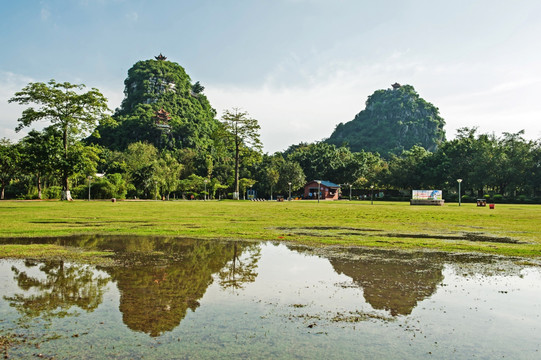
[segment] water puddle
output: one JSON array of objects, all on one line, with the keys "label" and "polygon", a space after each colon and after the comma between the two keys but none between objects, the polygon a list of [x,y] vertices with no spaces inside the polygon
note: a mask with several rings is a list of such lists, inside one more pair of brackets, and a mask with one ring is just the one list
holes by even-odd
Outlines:
[{"label": "water puddle", "polygon": [[112,261],[100,266],[62,261],[0,260],[0,352],[10,358],[115,359],[306,358],[354,359],[491,358],[533,359],[541,356],[541,267],[521,264],[508,259],[479,255],[450,255],[429,252],[415,253],[339,248],[316,248],[272,243],[224,242],[162,238],[85,236],[87,237],[12,240],[0,238],[0,243],[49,243],[111,252]]}]

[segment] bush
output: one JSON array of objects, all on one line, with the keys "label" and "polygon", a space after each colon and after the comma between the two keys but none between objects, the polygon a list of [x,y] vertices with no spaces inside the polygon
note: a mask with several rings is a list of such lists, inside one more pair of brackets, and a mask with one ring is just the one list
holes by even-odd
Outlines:
[{"label": "bush", "polygon": [[88,186],[84,185],[79,185],[75,187],[74,186],[71,190],[70,189],[72,198],[77,199],[84,199],[88,197]]},{"label": "bush", "polygon": [[44,199],[59,199],[61,198],[62,188],[59,186],[51,186],[45,189],[44,189],[42,194]]},{"label": "bush", "polygon": [[492,198],[494,203],[502,203],[503,201],[503,196],[500,194],[495,194]]}]

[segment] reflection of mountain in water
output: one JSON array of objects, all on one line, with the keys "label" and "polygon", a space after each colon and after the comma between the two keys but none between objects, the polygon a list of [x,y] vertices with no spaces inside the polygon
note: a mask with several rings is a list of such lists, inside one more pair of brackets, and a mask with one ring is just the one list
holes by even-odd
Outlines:
[{"label": "reflection of mountain in water", "polygon": [[[393,316],[402,315],[409,315],[419,302],[431,296],[436,290],[438,285],[443,279],[443,262],[439,254],[417,253],[405,253],[388,251],[366,250],[356,250],[349,251],[347,256],[340,256],[326,255],[336,272],[352,278],[353,282],[363,288],[365,300],[375,309],[381,309],[389,311]],[[306,251],[301,248],[295,247],[295,251]]]},{"label": "reflection of mountain in water", "polygon": [[365,300],[374,308],[388,310],[393,316],[400,315],[409,315],[418,303],[433,294],[436,290],[437,286],[443,279],[442,271],[443,265],[424,259],[392,259],[373,259],[357,261],[341,259],[331,259],[330,261],[336,271],[352,278],[354,282],[363,288]]},{"label": "reflection of mountain in water", "polygon": [[253,272],[248,272],[255,277],[244,277],[242,262],[239,266],[239,254],[249,246],[240,244],[200,241],[183,241],[170,244],[169,248],[165,250],[163,243],[158,244],[161,250],[176,257],[174,261],[156,265],[156,257],[148,257],[152,262],[148,264],[141,264],[141,256],[135,256],[137,264],[133,266],[111,268],[106,270],[116,282],[121,295],[119,309],[123,315],[123,321],[130,329],[147,333],[151,336],[159,336],[164,332],[173,330],[185,317],[188,309],[195,310],[208,287],[213,281],[212,275],[224,269],[235,272],[237,284],[254,281],[257,274]]},{"label": "reflection of mountain in water", "polygon": [[199,241],[169,243],[170,249],[164,249],[163,243],[159,244],[159,249],[170,255],[175,255],[175,260],[156,264],[156,257],[149,257],[150,263],[141,264],[141,256],[137,256],[137,262],[134,266],[110,268],[106,270],[116,282],[121,295],[119,309],[123,314],[123,321],[130,329],[147,333],[151,336],[159,336],[164,332],[173,330],[182,320],[186,315],[188,309],[194,311],[199,305],[199,301],[205,293],[208,287],[213,281],[212,275],[218,272],[237,256],[236,251],[242,251],[244,247],[235,243],[224,243]]}]

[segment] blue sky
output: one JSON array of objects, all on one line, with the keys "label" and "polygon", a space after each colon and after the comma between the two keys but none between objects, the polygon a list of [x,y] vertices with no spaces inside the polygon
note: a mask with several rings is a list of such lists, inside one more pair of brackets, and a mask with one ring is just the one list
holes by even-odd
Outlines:
[{"label": "blue sky", "polygon": [[364,106],[367,96],[396,82],[413,85],[421,97],[437,106],[446,121],[447,138],[454,138],[456,128],[477,126],[481,132],[515,132],[525,129],[527,139],[541,138],[541,45],[540,1],[452,1],[270,0],[266,1],[98,0],[21,0],[0,2],[0,136],[16,140],[25,134],[13,132],[23,107],[6,103],[8,99],[30,81],[68,81],[98,88],[107,96],[112,109],[118,107],[123,97],[123,82],[129,69],[136,61],[148,59],[161,53],[184,67],[193,80],[201,82],[212,105],[220,114],[225,108],[240,107],[260,121],[262,141],[267,152],[283,150],[293,143],[317,141],[329,136],[338,123],[350,121]]}]

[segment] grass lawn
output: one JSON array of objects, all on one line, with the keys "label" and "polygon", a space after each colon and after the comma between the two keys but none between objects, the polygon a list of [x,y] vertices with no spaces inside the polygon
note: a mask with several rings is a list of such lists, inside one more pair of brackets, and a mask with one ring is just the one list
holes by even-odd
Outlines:
[{"label": "grass lawn", "polygon": [[[541,258],[541,205],[496,204],[495,209],[479,208],[474,204],[447,204],[443,206],[411,206],[407,203],[389,202],[364,202],[352,201],[325,202],[307,201],[277,202],[223,201],[122,201],[115,203],[103,201],[77,201],[71,202],[49,201],[1,201],[0,206],[0,237],[35,237],[86,234],[108,234],[161,235],[210,239],[279,240],[312,244],[334,244],[409,249],[429,249],[453,252],[480,252],[513,256]],[[0,257],[8,257],[6,246],[0,246]]]}]

